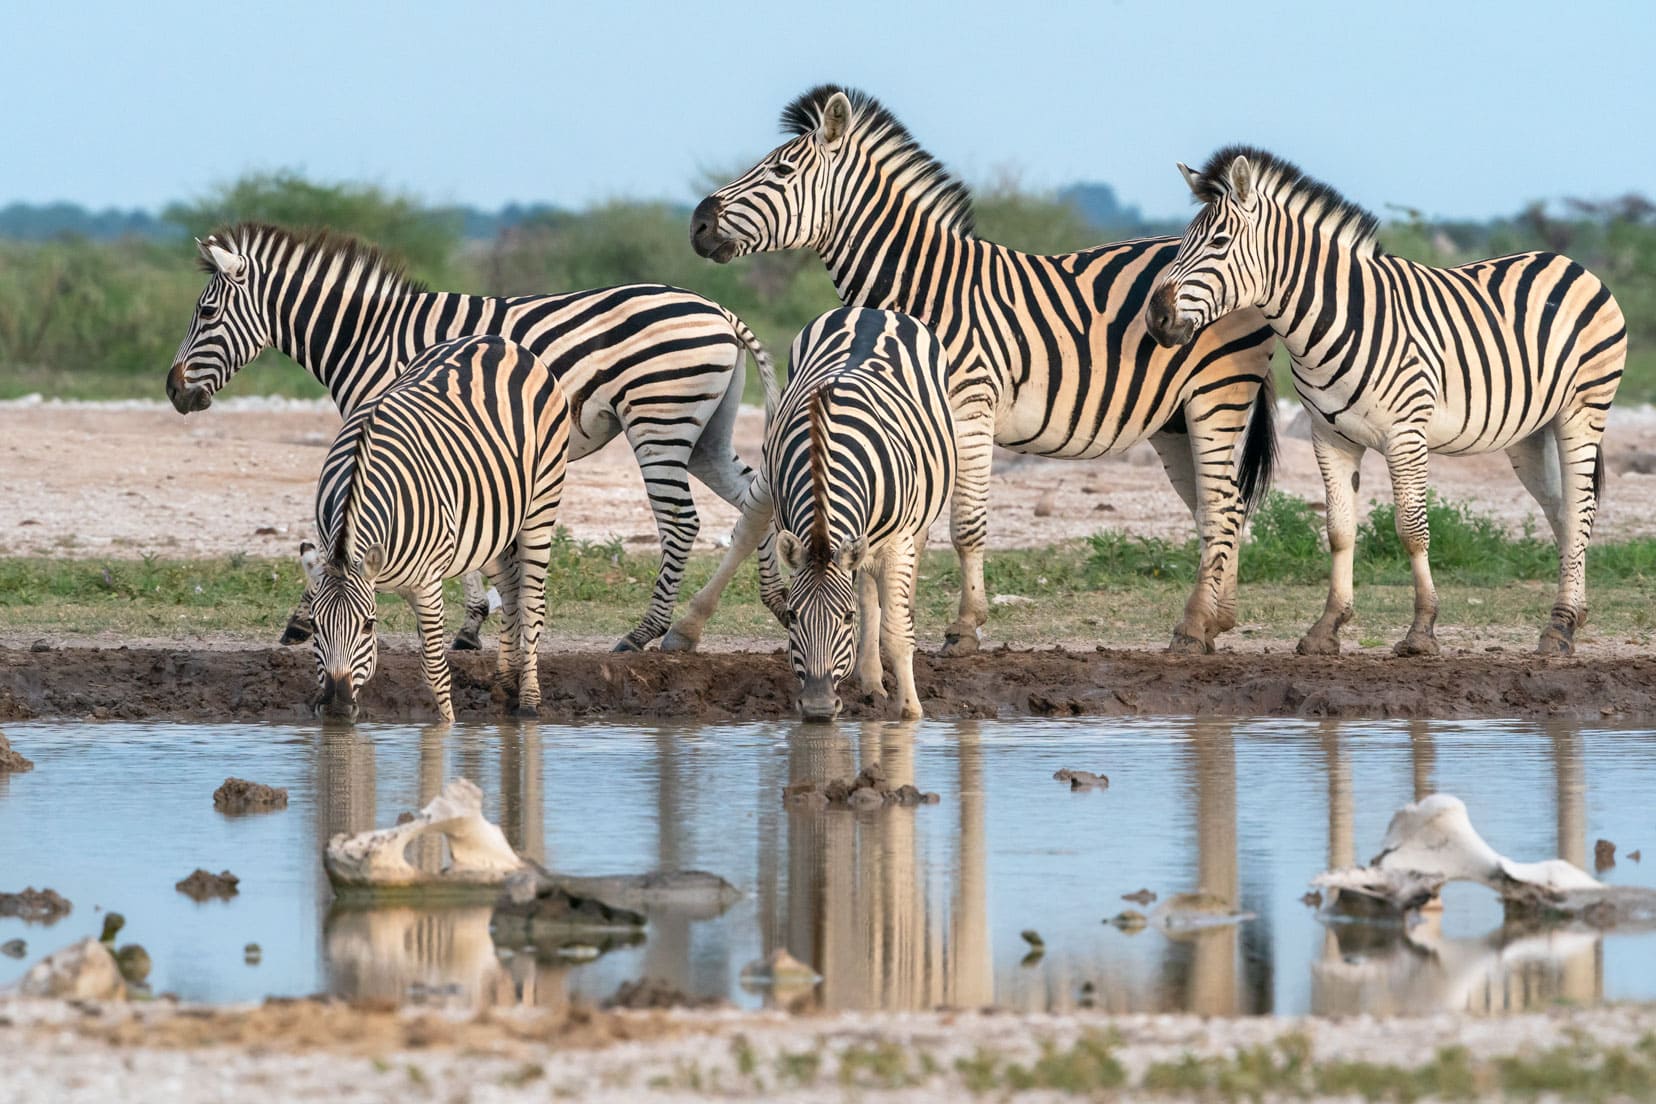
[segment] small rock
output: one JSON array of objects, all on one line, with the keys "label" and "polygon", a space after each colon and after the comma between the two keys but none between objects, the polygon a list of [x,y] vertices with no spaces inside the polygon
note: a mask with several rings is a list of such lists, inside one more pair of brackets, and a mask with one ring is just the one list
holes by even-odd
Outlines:
[{"label": "small rock", "polygon": [[1615,854],[1616,848],[1613,842],[1601,838],[1596,841],[1594,849],[1594,861],[1596,870],[1602,871],[1615,865]]},{"label": "small rock", "polygon": [[1096,485],[1091,484],[1087,484],[1080,487],[1081,492],[1085,494],[1094,495],[1102,493],[1102,488]]},{"label": "small rock", "polygon": [[939,803],[938,794],[923,792],[908,782],[892,788],[879,763],[870,763],[853,780],[835,779],[822,784],[807,779],[786,784],[782,793],[784,803],[788,808],[798,811],[820,811],[830,806],[845,807],[860,811],[868,811],[888,805],[911,806]]},{"label": "small rock", "polygon": [[1044,948],[1044,941],[1037,931],[1030,929],[1026,929],[1020,933],[1021,938],[1032,948]]},{"label": "small rock", "polygon": [[122,976],[129,985],[142,986],[146,981],[152,969],[152,962],[147,952],[141,945],[127,944],[115,952],[116,962]]},{"label": "small rock", "polygon": [[1094,512],[1116,512],[1116,508],[1113,504],[1106,502],[1099,502],[1093,508]]},{"label": "small rock", "polygon": [[1320,908],[1323,902],[1323,897],[1320,891],[1313,890],[1303,894],[1300,899],[1302,904],[1315,908]]},{"label": "small rock", "polygon": [[1054,773],[1053,779],[1068,782],[1072,791],[1095,789],[1106,789],[1110,786],[1109,778],[1105,775],[1083,770],[1064,768]]},{"label": "small rock", "polygon": [[254,942],[250,942],[245,945],[244,950],[244,962],[250,966],[257,966],[262,960],[262,949],[258,943]]},{"label": "small rock", "polygon": [[18,991],[22,996],[88,1000],[117,1000],[125,998],[127,989],[115,957],[103,943],[89,937],[53,953],[31,967],[19,983]]},{"label": "small rock", "polygon": [[602,1008],[639,1010],[680,1008],[701,1009],[720,1007],[726,1003],[722,998],[711,996],[695,996],[684,992],[669,982],[650,978],[643,978],[632,981],[623,982],[612,996],[603,1002]]},{"label": "small rock", "polygon": [[1034,600],[1026,596],[1014,594],[996,594],[991,597],[990,601],[991,605],[999,607],[1033,605]]},{"label": "small rock", "polygon": [[1627,853],[1625,857],[1631,861],[1640,862],[1642,858],[1641,851],[1639,850],[1634,850]]},{"label": "small rock", "polygon": [[0,945],[0,954],[19,959],[25,956],[27,949],[25,941],[20,938],[14,938]]},{"label": "small rock", "polygon": [[1056,489],[1050,489],[1041,494],[1033,510],[1034,516],[1042,518],[1051,516],[1055,510],[1056,500]]},{"label": "small rock", "polygon": [[1127,909],[1119,913],[1107,922],[1118,929],[1129,934],[1135,933],[1145,928],[1148,922],[1146,917],[1143,913],[1133,909]]},{"label": "small rock", "polygon": [[186,878],[176,883],[175,888],[198,902],[202,902],[215,898],[227,899],[238,894],[239,878],[227,870],[216,875],[199,868]]},{"label": "small rock", "polygon": [[274,526],[259,526],[254,531],[254,536],[274,536],[279,534],[280,530]]},{"label": "small rock", "polygon": [[51,888],[39,890],[29,887],[19,893],[0,893],[0,917],[15,916],[29,923],[53,924],[72,910],[72,903]]},{"label": "small rock", "polygon": [[846,803],[853,809],[866,810],[883,807],[886,802],[886,797],[876,790],[864,788],[851,791]]},{"label": "small rock", "polygon": [[1142,888],[1138,891],[1122,895],[1122,899],[1146,907],[1157,899],[1157,894],[1147,888]]},{"label": "small rock", "polygon": [[284,788],[278,788],[235,777],[228,777],[213,794],[213,803],[216,810],[229,814],[273,811],[287,808],[288,803],[288,791]]},{"label": "small rock", "polygon": [[821,978],[811,967],[795,958],[785,948],[777,947],[768,957],[748,964],[741,972],[740,979],[746,985],[784,987],[816,984]]},{"label": "small rock", "polygon": [[45,653],[52,651],[52,646],[46,639],[42,638],[34,640],[30,647],[31,653]]},{"label": "small rock", "polygon": [[32,770],[34,766],[33,762],[13,750],[8,740],[3,733],[0,733],[0,774],[15,773],[22,773]]},{"label": "small rock", "polygon": [[410,823],[415,820],[415,815],[412,811],[404,810],[395,818],[395,824],[399,826]]}]

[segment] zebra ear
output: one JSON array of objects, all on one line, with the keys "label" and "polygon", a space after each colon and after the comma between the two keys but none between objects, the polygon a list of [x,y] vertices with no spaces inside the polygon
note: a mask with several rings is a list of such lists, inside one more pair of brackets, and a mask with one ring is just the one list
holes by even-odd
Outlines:
[{"label": "zebra ear", "polygon": [[1254,193],[1255,173],[1252,165],[1246,156],[1239,155],[1232,161],[1227,173],[1230,190],[1235,199],[1243,205],[1251,204]]},{"label": "zebra ear", "polygon": [[804,556],[804,544],[797,536],[790,532],[783,530],[778,533],[778,550],[784,562],[790,571],[797,571],[803,562]]},{"label": "zebra ear", "polygon": [[1197,199],[1206,199],[1201,176],[1182,162],[1178,162],[1177,167],[1189,189]]},{"label": "zebra ear", "polygon": [[867,559],[868,546],[866,537],[860,537],[841,544],[834,552],[834,558],[841,569],[847,572],[853,572],[860,568]]},{"label": "zebra ear", "polygon": [[830,147],[837,145],[850,127],[852,112],[852,108],[846,93],[836,91],[828,100],[823,109],[819,131],[822,142]]},{"label": "zebra ear", "polygon": [[247,262],[246,257],[231,252],[218,245],[216,241],[210,239],[203,246],[203,256],[223,275],[230,280],[239,280],[245,273]]},{"label": "zebra ear", "polygon": [[318,583],[322,574],[322,566],[321,559],[314,544],[309,541],[303,541],[300,546],[299,555],[301,566],[309,583],[314,584]]},{"label": "zebra ear", "polygon": [[377,578],[384,567],[386,558],[384,544],[374,544],[362,552],[362,561],[364,574],[370,579]]}]

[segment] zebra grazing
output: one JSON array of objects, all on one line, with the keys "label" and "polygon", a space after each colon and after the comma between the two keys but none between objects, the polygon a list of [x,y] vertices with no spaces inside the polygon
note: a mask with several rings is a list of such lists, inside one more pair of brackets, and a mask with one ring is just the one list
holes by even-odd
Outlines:
[{"label": "zebra grazing", "polygon": [[1160,342],[1177,345],[1230,311],[1261,309],[1290,352],[1296,388],[1311,413],[1314,449],[1325,485],[1333,577],[1325,610],[1298,645],[1302,654],[1339,652],[1338,630],[1353,614],[1354,505],[1361,457],[1369,447],[1384,452],[1393,486],[1398,534],[1413,563],[1415,616],[1397,654],[1438,654],[1434,630],[1438,604],[1428,564],[1428,453],[1469,454],[1504,449],[1521,481],[1544,508],[1560,552],[1560,589],[1538,649],[1542,654],[1570,654],[1575,630],[1585,619],[1585,557],[1602,483],[1601,439],[1625,360],[1626,332],[1622,312],[1604,283],[1571,259],[1547,251],[1520,254],[1438,269],[1385,254],[1376,242],[1377,219],[1271,153],[1239,145],[1221,150],[1198,172],[1178,166],[1202,207],[1184,235],[1177,258],[1161,275],[1146,312],[1150,329]]},{"label": "zebra grazing", "polygon": [[[200,245],[203,269],[210,277],[168,377],[167,394],[180,414],[205,409],[231,376],[269,345],[292,357],[328,388],[343,417],[383,391],[416,358],[437,344],[464,336],[497,335],[522,344],[558,377],[572,409],[570,460],[586,457],[623,432],[639,461],[664,553],[648,612],[615,650],[639,650],[668,631],[678,590],[699,524],[688,480],[692,474],[731,504],[740,504],[754,474],[732,451],[731,436],[743,388],[746,351],[756,360],[770,410],[777,391],[772,361],[749,329],[729,311],[694,293],[660,285],[632,285],[562,294],[497,298],[426,290],[374,247],[330,232],[297,233],[264,224],[243,223],[215,233]],[[720,568],[726,578],[757,545],[762,596],[780,617],[782,585],[770,540],[760,541],[762,526],[747,523]],[[468,622],[456,646],[477,646],[476,630],[489,610],[480,578],[467,576]],[[692,649],[718,595],[698,600],[695,620],[663,645]]]},{"label": "zebra grazing", "polygon": [[[919,718],[922,711],[913,676],[913,595],[919,554],[953,487],[957,460],[953,418],[948,403],[946,358],[939,340],[914,318],[894,312],[841,307],[817,318],[797,336],[790,352],[791,378],[765,440],[762,471],[755,493],[774,500],[780,553],[793,573],[787,591],[790,661],[802,687],[798,705],[807,720],[829,720],[842,709],[836,688],[855,662],[863,692],[883,703],[881,651],[894,670],[902,718]],[[860,634],[852,625],[860,611]]]},{"label": "zebra grazing", "polygon": [[822,257],[845,304],[900,311],[919,319],[940,337],[951,365],[950,394],[959,430],[960,473],[953,496],[950,527],[965,581],[958,616],[946,631],[945,655],[976,651],[987,614],[983,566],[992,447],[1069,459],[1090,459],[1150,440],[1196,522],[1202,548],[1198,579],[1171,641],[1173,651],[1211,651],[1215,635],[1234,626],[1238,536],[1248,511],[1268,487],[1274,453],[1273,406],[1268,387],[1272,335],[1256,311],[1219,321],[1187,348],[1163,350],[1146,334],[1141,313],[1151,283],[1177,250],[1177,239],[1147,239],[1052,256],[1022,253],[974,236],[970,196],[883,106],[863,93],[828,85],[808,91],[783,111],[782,127],[791,137],[745,174],[702,200],[693,214],[692,244],[701,255],[722,263],[750,253],[810,249]]},{"label": "zebra grazing", "polygon": [[319,688],[318,712],[354,720],[358,692],[376,669],[376,592],[393,591],[407,599],[418,620],[424,673],[443,721],[453,720],[449,669],[444,647],[443,582],[461,573],[486,568],[500,591],[503,624],[497,678],[520,715],[534,716],[540,701],[536,645],[545,619],[545,582],[556,515],[562,494],[571,430],[570,408],[557,377],[524,346],[489,335],[436,344],[416,358],[389,388],[354,408],[327,454],[317,492],[316,521],[324,552],[306,542],[300,556],[310,582]]}]

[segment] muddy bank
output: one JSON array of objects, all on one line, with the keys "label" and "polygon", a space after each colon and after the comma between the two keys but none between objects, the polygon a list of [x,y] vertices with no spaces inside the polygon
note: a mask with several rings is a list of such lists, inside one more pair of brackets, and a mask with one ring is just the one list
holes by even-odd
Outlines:
[{"label": "muddy bank", "polygon": [[[1490,718],[1494,717],[1656,718],[1656,659],[1623,658],[1553,661],[1502,655],[1450,655],[1434,661],[1365,657],[1306,658],[1283,654],[1228,654],[1178,658],[1154,652],[998,651],[956,661],[916,655],[916,677],[928,716],[935,718],[1173,714],[1239,716]],[[311,655],[298,649],[198,652],[166,650],[65,648],[42,652],[0,648],[0,721],[55,717],[208,721],[292,721],[310,717],[304,703],[315,687]],[[639,655],[556,654],[541,659],[546,719],[679,718],[712,722],[791,717],[791,675],[781,653],[717,653],[684,656],[648,653]],[[414,654],[382,653],[379,673],[365,692],[363,720],[424,721],[434,717]],[[502,716],[488,693],[493,655],[454,655],[456,712],[461,719],[484,720]],[[844,716],[856,720],[871,712],[852,699]]]}]

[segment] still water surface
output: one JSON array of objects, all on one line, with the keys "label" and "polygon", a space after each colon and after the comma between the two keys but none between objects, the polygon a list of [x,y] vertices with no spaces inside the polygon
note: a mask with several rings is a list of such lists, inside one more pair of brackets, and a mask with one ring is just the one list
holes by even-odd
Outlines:
[{"label": "still water surface", "polygon": [[[1459,794],[1494,847],[1523,860],[1560,855],[1589,869],[1597,837],[1650,853],[1650,863],[1622,862],[1602,876],[1615,884],[1656,884],[1656,732],[1514,723],[1130,720],[845,725],[599,726],[320,727],[26,724],[6,729],[37,770],[0,779],[0,891],[51,885],[76,903],[72,915],[48,928],[0,918],[0,940],[27,939],[28,960],[0,959],[0,986],[14,981],[37,955],[100,929],[102,910],[118,910],[154,960],[154,990],[206,1002],[318,993],[403,999],[436,986],[460,1001],[602,1001],[623,982],[645,976],[752,1007],[776,998],[740,987],[741,968],[779,945],[818,969],[823,983],[789,999],[834,1010],[996,1005],[1026,1009],[1188,1010],[1210,1014],[1485,1011],[1656,997],[1656,934],[1503,930],[1498,902],[1480,887],[1451,887],[1443,914],[1408,933],[1324,923],[1299,899],[1317,871],[1371,858],[1394,809],[1435,789]],[[513,846],[560,873],[618,874],[698,867],[727,877],[745,896],[718,916],[652,913],[645,941],[581,964],[494,947],[487,908],[345,910],[333,905],[319,855],[331,834],[388,825],[458,774],[477,781]],[[864,813],[787,811],[779,795],[790,779],[848,777],[869,761],[942,797],[939,805]],[[1256,920],[1174,937],[1154,928],[1129,935],[1104,923],[1141,887],[1165,896],[1200,889],[1238,901]],[[288,810],[231,818],[213,811],[210,793],[229,774],[289,788]],[[197,866],[241,876],[239,897],[197,905],[172,887]],[[1062,766],[1108,773],[1108,791],[1074,793],[1051,777]],[[1023,930],[1039,931],[1047,952],[1029,961]],[[246,943],[262,945],[259,965],[243,962]]]}]

